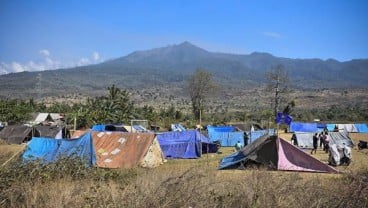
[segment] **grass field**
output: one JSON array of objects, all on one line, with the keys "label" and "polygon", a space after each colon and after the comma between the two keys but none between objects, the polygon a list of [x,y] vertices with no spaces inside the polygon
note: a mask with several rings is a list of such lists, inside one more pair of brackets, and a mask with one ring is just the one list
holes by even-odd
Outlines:
[{"label": "grass field", "polygon": [[[353,147],[353,160],[350,165],[337,167],[341,174],[306,173],[283,171],[272,171],[262,168],[239,170],[217,170],[218,163],[221,158],[233,152],[233,148],[226,148],[221,148],[222,154],[208,154],[199,159],[185,160],[169,160],[158,168],[152,169],[113,170],[97,168],[89,168],[79,164],[71,163],[56,164],[47,166],[23,166],[15,159],[0,168],[0,207],[368,207],[368,149],[362,150]],[[2,164],[16,153],[23,150],[25,145],[9,145],[1,144],[0,149],[0,160]],[[368,141],[368,134],[350,134],[356,144],[359,140]],[[328,155],[320,150],[313,156],[327,163]],[[281,134],[280,137],[290,141],[291,134]]]}]

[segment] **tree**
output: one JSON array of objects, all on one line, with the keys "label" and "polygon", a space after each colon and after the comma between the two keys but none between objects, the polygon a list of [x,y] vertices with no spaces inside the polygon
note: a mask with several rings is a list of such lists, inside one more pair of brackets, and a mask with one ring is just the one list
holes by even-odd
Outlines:
[{"label": "tree", "polygon": [[[284,66],[280,64],[275,67],[271,70],[267,72],[266,73],[266,78],[268,82],[267,90],[276,92],[275,93],[274,100],[274,115],[276,115],[279,110],[281,95],[286,93],[289,89],[289,79],[288,72],[286,71]],[[290,104],[295,104],[294,102],[290,102]]]},{"label": "tree", "polygon": [[215,90],[215,85],[213,81],[212,74],[209,72],[202,69],[197,69],[189,78],[187,82],[188,86],[188,91],[190,95],[192,105],[192,109],[195,119],[199,120],[201,122],[204,105],[205,104],[210,93]]}]

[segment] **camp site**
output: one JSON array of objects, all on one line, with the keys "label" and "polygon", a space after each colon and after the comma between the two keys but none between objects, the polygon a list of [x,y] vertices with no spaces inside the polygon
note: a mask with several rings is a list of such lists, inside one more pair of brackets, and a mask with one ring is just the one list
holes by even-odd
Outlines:
[{"label": "camp site", "polygon": [[368,207],[368,0],[232,0],[175,0],[137,1],[115,0],[111,1],[79,0],[0,0],[0,208],[95,208],[99,207],[108,208],[208,208],[359,208]]}]

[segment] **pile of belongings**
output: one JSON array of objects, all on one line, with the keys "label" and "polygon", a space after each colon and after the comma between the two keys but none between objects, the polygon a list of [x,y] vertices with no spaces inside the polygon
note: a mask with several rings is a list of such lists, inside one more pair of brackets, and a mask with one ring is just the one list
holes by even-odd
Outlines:
[{"label": "pile of belongings", "polygon": [[329,157],[328,162],[329,160],[329,165],[335,166],[344,165],[349,165],[352,159],[352,152],[350,147],[344,144],[331,144],[329,148]]}]

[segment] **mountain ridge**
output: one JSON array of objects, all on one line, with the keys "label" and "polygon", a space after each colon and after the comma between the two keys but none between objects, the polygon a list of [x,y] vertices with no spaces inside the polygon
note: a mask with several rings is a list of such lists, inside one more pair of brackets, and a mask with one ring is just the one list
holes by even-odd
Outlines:
[{"label": "mountain ridge", "polygon": [[185,41],[186,42],[148,50],[135,51],[125,56],[109,60],[99,64],[47,71],[28,72],[0,75],[0,88],[7,93],[16,94],[31,94],[37,94],[40,88],[48,88],[49,94],[64,92],[66,93],[96,91],[105,89],[112,84],[116,84],[118,87],[138,89],[155,86],[176,85],[183,86],[187,77],[197,69],[201,68],[207,70],[213,74],[215,80],[224,87],[250,88],[266,84],[264,73],[279,64],[284,65],[295,87],[316,89],[321,88],[368,88],[368,59],[358,59],[342,62],[332,59],[297,59],[277,57],[269,53],[261,52],[254,52],[250,54],[234,54],[208,51]]}]

